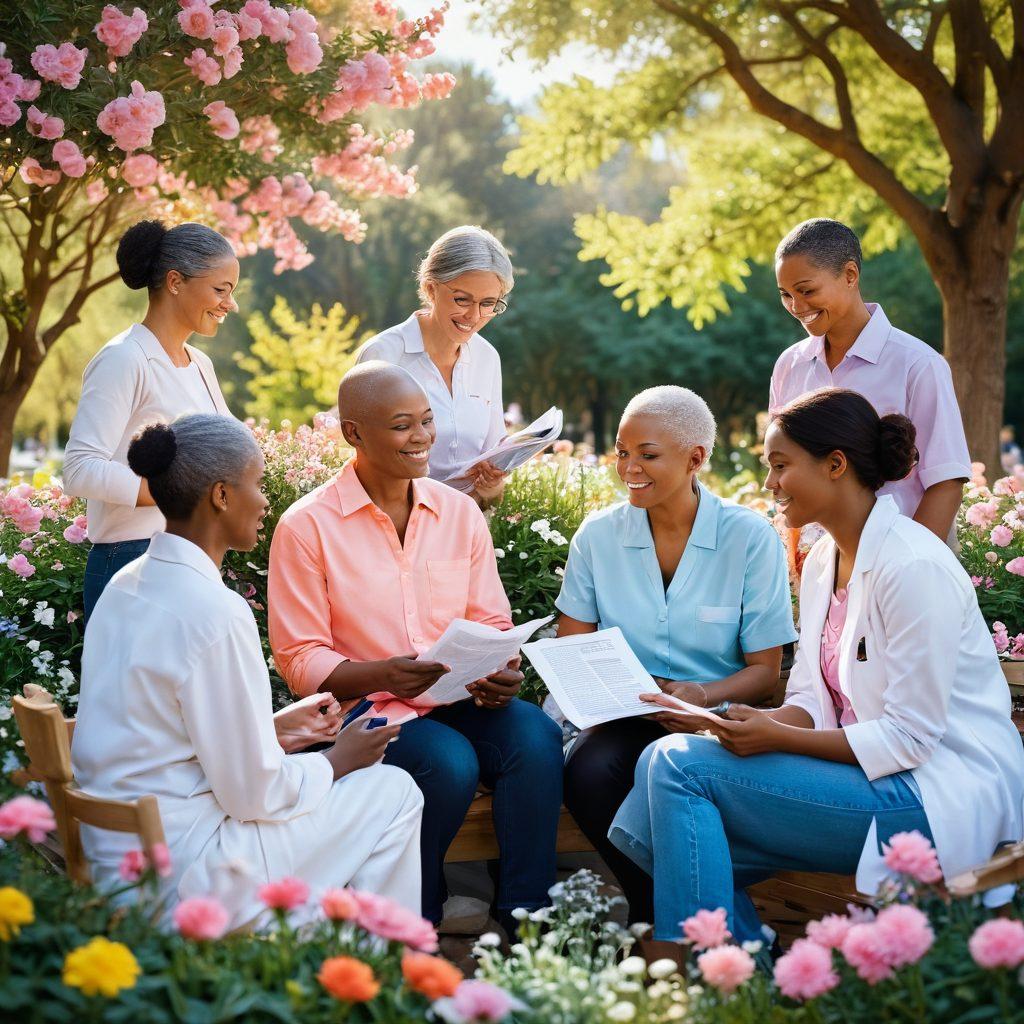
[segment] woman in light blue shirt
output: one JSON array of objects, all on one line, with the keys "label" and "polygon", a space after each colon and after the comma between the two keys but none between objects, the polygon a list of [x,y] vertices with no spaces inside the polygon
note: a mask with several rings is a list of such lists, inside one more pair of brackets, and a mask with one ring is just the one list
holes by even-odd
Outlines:
[{"label": "woman in light blue shirt", "polygon": [[[618,626],[642,663],[666,692],[703,707],[726,700],[757,704],[771,695],[779,677],[783,645],[795,640],[784,548],[771,523],[753,511],[720,499],[696,480],[711,453],[716,429],[713,416],[701,397],[680,386],[661,386],[639,393],[625,408],[616,439],[617,471],[629,490],[629,500],[589,516],[573,539],[559,598],[559,637]],[[629,902],[631,921],[651,921],[653,913],[651,878],[607,840],[611,820],[632,786],[635,765],[645,747],[670,731],[688,731],[696,723],[664,711],[647,718],[621,720],[584,730],[574,746],[566,767],[565,801],[574,818],[617,877]]]}]

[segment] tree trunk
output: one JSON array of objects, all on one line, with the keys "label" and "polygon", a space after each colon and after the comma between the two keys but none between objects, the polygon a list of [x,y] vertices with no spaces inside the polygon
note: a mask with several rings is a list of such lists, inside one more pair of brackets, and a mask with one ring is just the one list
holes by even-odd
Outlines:
[{"label": "tree trunk", "polygon": [[[33,366],[30,373],[20,372],[7,388],[0,384],[0,478],[10,475],[10,459],[14,437],[14,423],[18,412],[29,390],[39,368],[40,363]],[[8,338],[8,344],[17,344],[17,339]],[[22,370],[26,369],[23,363]]]}]

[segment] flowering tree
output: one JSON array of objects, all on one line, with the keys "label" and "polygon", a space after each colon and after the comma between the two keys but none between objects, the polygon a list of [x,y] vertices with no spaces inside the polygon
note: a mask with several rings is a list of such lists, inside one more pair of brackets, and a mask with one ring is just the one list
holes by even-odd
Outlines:
[{"label": "flowering tree", "polygon": [[[145,8],[47,0],[23,0],[0,9],[0,126],[4,127],[6,156],[0,168],[0,239],[17,252],[16,270],[0,269],[0,312],[7,334],[0,362],[0,475],[6,474],[15,415],[48,351],[77,319],[87,298],[115,278],[105,258],[111,238],[127,219],[141,215],[202,219],[224,232],[240,257],[265,248],[275,252],[277,272],[305,267],[312,259],[294,227],[299,223],[358,243],[367,230],[358,210],[336,198],[405,197],[415,191],[414,169],[403,171],[388,159],[411,142],[411,132],[374,134],[354,120],[373,106],[407,107],[449,95],[455,78],[445,73],[414,77],[409,62],[431,55],[447,3],[418,21],[403,20],[388,0],[351,5],[346,23],[329,25],[315,16],[312,2],[275,6],[268,0],[163,0]],[[47,307],[58,295],[66,299],[56,317],[44,323]]]}]

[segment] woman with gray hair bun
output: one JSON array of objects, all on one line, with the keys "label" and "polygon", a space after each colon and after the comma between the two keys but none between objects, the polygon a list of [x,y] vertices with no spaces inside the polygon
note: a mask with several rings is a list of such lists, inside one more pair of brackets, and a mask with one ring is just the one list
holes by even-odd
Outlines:
[{"label": "woman with gray hair bun", "polygon": [[[331,693],[315,693],[272,716],[269,676],[252,610],[244,599],[222,583],[221,564],[227,550],[247,551],[255,544],[268,503],[261,489],[264,459],[249,429],[230,417],[196,413],[167,424],[150,425],[130,443],[127,456],[131,470],[145,480],[167,527],[154,535],[146,553],[116,574],[98,600],[85,638],[79,706],[72,753],[75,778],[87,793],[126,801],[156,793],[171,857],[168,912],[178,899],[214,895],[228,908],[230,929],[251,924],[264,909],[257,897],[258,885],[287,876],[301,877],[315,892],[348,884],[387,896],[416,911],[420,901],[419,832],[422,797],[413,779],[402,770],[378,763],[401,727],[370,728],[360,720],[341,728],[341,707]],[[118,864],[135,841],[132,836],[82,827],[82,841],[98,885],[119,885]],[[228,864],[241,862],[249,875],[232,884]],[[299,911],[300,919],[315,915],[312,907]]]},{"label": "woman with gray hair bun", "polygon": [[[406,368],[429,395],[437,435],[430,454],[430,477],[443,481],[461,464],[482,454],[505,436],[500,356],[477,331],[507,309],[506,298],[514,283],[512,264],[504,247],[492,234],[477,226],[462,226],[450,230],[432,244],[418,271],[419,295],[424,307],[402,323],[380,333],[362,347],[356,361],[383,360]],[[481,506],[499,501],[504,488],[504,474],[488,461],[473,468],[473,495]]]},{"label": "woman with gray hair bun", "polygon": [[230,415],[209,358],[187,342],[193,334],[213,338],[227,314],[238,310],[233,295],[239,276],[239,265],[230,243],[215,230],[199,223],[185,223],[169,228],[155,220],[138,222],[122,236],[116,253],[121,279],[131,289],[147,288],[149,301],[145,317],[109,341],[86,366],[81,396],[65,454],[63,477],[66,492],[87,499],[88,535],[92,543],[86,570],[83,600],[86,621],[102,589],[117,570],[143,553],[154,533],[162,528],[164,520],[146,484],[127,464],[127,449],[132,436],[144,425],[195,412]]}]

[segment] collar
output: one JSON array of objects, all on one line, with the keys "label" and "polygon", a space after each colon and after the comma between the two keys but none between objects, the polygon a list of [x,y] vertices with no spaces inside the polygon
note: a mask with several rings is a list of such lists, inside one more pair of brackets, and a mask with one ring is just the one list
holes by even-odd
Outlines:
[{"label": "collar", "polygon": [[[889,495],[879,495],[876,500],[862,531],[850,580],[851,585],[857,577],[870,571],[874,568],[885,540],[900,513],[894,499]],[[831,581],[834,570],[836,545],[834,540],[829,538],[830,543],[823,560],[821,578],[825,585],[831,590]]]},{"label": "collar", "polygon": [[[399,326],[399,330],[402,338],[405,354],[425,353],[425,346],[421,327],[417,313],[415,313]],[[461,344],[458,360],[458,364],[467,364],[471,361],[472,341],[478,335],[474,333],[471,337]]]},{"label": "collar", "polygon": [[[700,499],[696,516],[688,542],[700,547],[712,550],[717,549],[717,536],[722,504],[721,500],[697,480],[697,487]],[[622,533],[623,546],[640,548],[653,547],[653,539],[646,510],[627,504],[625,508],[625,524]]]},{"label": "collar", "polygon": [[[335,480],[334,486],[340,503],[342,514],[347,517],[368,506],[376,507],[363,486],[355,470],[357,457],[352,457],[342,468]],[[436,516],[440,516],[440,505],[437,494],[433,492],[430,481],[426,478],[413,480],[413,504],[427,508]]]},{"label": "collar", "polygon": [[[871,313],[869,321],[862,330],[847,355],[854,355],[870,363],[877,364],[892,327],[879,303],[867,303],[866,307]],[[811,336],[799,345],[798,360],[809,361],[817,358],[824,359],[825,336]]]},{"label": "collar", "polygon": [[149,557],[168,563],[185,565],[211,580],[221,584],[223,583],[220,571],[207,554],[194,543],[179,536],[160,531],[153,536],[147,552]]},{"label": "collar", "polygon": [[[132,338],[139,346],[149,360],[157,360],[177,370],[166,351],[152,331],[139,322],[131,326],[130,333]],[[189,355],[191,362],[198,366],[194,349],[186,343],[185,348]]]}]

